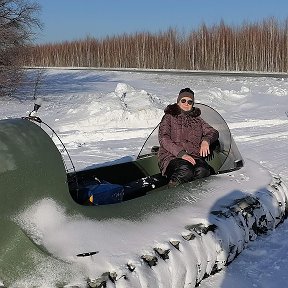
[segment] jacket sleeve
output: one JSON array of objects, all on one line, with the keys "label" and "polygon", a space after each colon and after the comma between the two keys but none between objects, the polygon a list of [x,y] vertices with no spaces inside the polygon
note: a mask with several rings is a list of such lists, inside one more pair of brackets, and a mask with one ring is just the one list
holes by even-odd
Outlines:
[{"label": "jacket sleeve", "polygon": [[202,139],[202,141],[205,140],[210,144],[216,141],[219,137],[219,132],[207,123],[201,118],[200,117],[201,121],[203,134]]},{"label": "jacket sleeve", "polygon": [[162,147],[176,157],[180,157],[186,153],[182,146],[178,145],[174,142],[172,141],[171,136],[171,128],[172,130],[171,123],[171,117],[173,116],[165,114],[160,122],[158,135],[160,146]]}]

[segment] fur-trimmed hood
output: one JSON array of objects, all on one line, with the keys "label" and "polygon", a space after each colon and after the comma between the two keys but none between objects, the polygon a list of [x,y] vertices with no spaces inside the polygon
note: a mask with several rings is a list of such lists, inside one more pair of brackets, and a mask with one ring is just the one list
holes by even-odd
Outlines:
[{"label": "fur-trimmed hood", "polygon": [[188,112],[182,110],[177,103],[175,103],[167,106],[164,111],[165,114],[169,114],[173,116],[176,116],[181,114],[182,113],[183,113],[192,117],[197,117],[201,115],[201,110],[199,108],[195,107],[193,107],[190,111],[186,111]]}]

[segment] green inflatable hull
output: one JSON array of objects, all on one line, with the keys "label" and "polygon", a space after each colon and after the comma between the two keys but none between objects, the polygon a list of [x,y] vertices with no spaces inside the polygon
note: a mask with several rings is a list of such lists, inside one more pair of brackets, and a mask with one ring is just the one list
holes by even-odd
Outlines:
[{"label": "green inflatable hull", "polygon": [[[216,175],[184,184],[172,189],[166,189],[167,179],[161,176],[157,162],[157,126],[147,139],[135,161],[118,164],[98,165],[90,169],[67,173],[62,157],[53,141],[41,127],[44,123],[39,119],[38,123],[25,119],[0,119],[0,287],[75,287],[73,280],[81,282],[79,287],[121,287],[167,287],[173,282],[175,287],[197,286],[203,278],[224,268],[246,248],[249,242],[273,229],[287,217],[288,189],[284,182],[253,161],[247,161],[245,166],[227,125],[222,117],[208,106],[197,104],[203,113],[203,119],[220,131],[219,144],[213,152],[213,157],[206,160],[214,170]],[[95,178],[112,183],[125,186],[125,192],[121,203],[94,206],[81,203],[78,198],[90,184],[96,182]],[[26,285],[20,285],[27,281]]]}]

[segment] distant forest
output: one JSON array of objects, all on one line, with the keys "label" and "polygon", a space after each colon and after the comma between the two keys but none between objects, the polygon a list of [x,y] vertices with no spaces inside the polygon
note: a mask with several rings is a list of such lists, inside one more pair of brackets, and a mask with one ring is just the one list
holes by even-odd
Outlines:
[{"label": "distant forest", "polygon": [[188,33],[181,33],[176,29],[170,28],[166,31],[157,33],[139,32],[132,34],[126,34],[98,39],[90,37],[82,40],[29,46],[23,61],[25,66],[55,67],[60,66],[118,68],[172,69],[205,70],[256,71],[281,72],[288,72],[288,18],[282,23],[273,17],[256,23],[244,23],[238,26],[226,25],[223,20],[218,25],[208,26],[203,24],[196,29]]}]

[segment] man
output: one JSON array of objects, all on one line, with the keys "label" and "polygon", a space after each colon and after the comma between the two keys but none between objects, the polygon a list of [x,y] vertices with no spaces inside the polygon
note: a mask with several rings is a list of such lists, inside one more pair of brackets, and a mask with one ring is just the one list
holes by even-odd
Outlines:
[{"label": "man", "polygon": [[164,111],[165,114],[160,122],[159,131],[159,140],[160,146],[158,154],[159,166],[162,173],[168,177],[170,186],[175,186],[181,183],[188,182],[200,178],[210,176],[210,166],[205,162],[204,158],[210,154],[210,144],[217,140],[219,136],[218,131],[213,128],[200,117],[202,111],[198,108],[194,107],[194,92],[189,88],[185,88],[180,91],[175,104],[168,105]]}]

